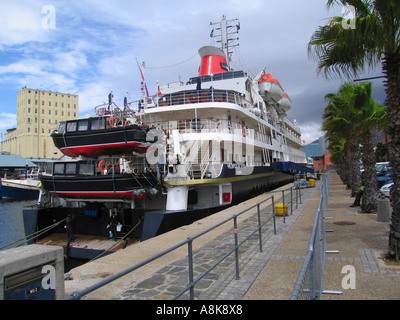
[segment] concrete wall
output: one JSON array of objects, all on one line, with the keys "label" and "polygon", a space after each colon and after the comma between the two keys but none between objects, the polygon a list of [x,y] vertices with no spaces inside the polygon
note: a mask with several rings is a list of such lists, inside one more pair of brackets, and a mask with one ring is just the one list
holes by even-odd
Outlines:
[{"label": "concrete wall", "polygon": [[[50,265],[54,266],[55,272],[54,276],[55,288],[55,299],[58,300],[64,299],[64,256],[62,247],[41,245],[30,245],[27,246],[0,251],[0,300],[4,300],[4,286],[5,278],[38,267],[42,270],[41,266],[46,266]],[[42,271],[44,276],[50,276],[50,273]]]}]

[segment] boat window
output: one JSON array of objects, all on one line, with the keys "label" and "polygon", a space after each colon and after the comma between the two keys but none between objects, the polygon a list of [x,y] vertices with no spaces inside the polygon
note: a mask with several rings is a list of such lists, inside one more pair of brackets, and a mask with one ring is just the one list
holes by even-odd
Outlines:
[{"label": "boat window", "polygon": [[67,125],[67,132],[72,132],[76,131],[77,127],[77,123],[75,122],[68,122]]},{"label": "boat window", "polygon": [[88,125],[89,121],[87,120],[81,120],[83,121],[79,121],[78,124],[78,131],[87,131],[88,129]]},{"label": "boat window", "polygon": [[68,174],[76,174],[76,163],[68,163],[67,162],[66,167],[65,173]]},{"label": "boat window", "polygon": [[53,163],[46,163],[45,166],[45,174],[52,175],[53,171]]},{"label": "boat window", "polygon": [[58,130],[60,132],[64,132],[65,130],[66,125],[65,121],[61,121],[63,122],[60,122]]},{"label": "boat window", "polygon": [[90,163],[81,163],[79,167],[79,174],[84,175],[94,175],[94,166]]},{"label": "boat window", "polygon": [[54,166],[54,174],[64,174],[64,164],[62,163],[56,163]]},{"label": "boat window", "polygon": [[105,129],[105,119],[107,118],[102,117],[100,118],[93,118],[91,121],[91,130],[100,130]]}]

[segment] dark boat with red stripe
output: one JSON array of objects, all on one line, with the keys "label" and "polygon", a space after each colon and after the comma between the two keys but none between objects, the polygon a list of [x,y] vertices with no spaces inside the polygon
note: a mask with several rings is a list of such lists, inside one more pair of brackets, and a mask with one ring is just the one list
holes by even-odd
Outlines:
[{"label": "dark boat with red stripe", "polygon": [[95,158],[105,155],[117,155],[137,153],[144,154],[154,139],[154,135],[149,135],[150,128],[140,123],[134,112],[129,109],[122,110],[115,106],[110,110],[103,105],[96,107],[96,117],[92,117],[84,119],[63,121],[59,123],[59,128],[52,132],[51,136],[56,147],[66,156],[73,157],[83,156],[89,158]]},{"label": "dark boat with red stripe", "polygon": [[42,184],[44,190],[54,196],[66,199],[101,199],[103,200],[112,199],[113,201],[141,199],[148,194],[156,193],[156,189],[158,182],[156,175],[150,169],[130,171],[124,169],[125,166],[121,159],[105,158],[101,160],[76,160],[47,162],[44,172],[40,173],[39,178]]}]

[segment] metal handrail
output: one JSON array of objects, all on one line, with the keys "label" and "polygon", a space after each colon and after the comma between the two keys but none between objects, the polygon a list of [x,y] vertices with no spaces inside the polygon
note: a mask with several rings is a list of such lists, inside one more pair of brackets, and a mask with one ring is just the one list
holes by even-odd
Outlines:
[{"label": "metal handrail", "polygon": [[[262,236],[261,229],[269,222],[273,219],[274,234],[276,234],[275,207],[275,199],[273,195],[248,208],[197,234],[143,261],[116,274],[93,285],[81,291],[75,291],[65,300],[79,300],[84,296],[116,280],[129,273],[134,271],[183,246],[188,244],[189,276],[189,283],[173,300],[177,299],[187,291],[190,290],[190,299],[194,300],[194,290],[195,284],[199,281],[224,260],[234,252],[235,252],[236,269],[236,279],[239,279],[239,256],[238,251],[239,247],[252,237],[254,234],[259,233],[259,240],[260,252],[262,252]],[[211,231],[232,220],[234,224],[235,247],[215,264],[197,278],[193,280],[193,241]],[[238,243],[237,226],[237,218],[243,214],[257,207],[258,223],[258,227],[245,239],[240,243]],[[260,218],[260,205],[270,200],[271,200],[272,208],[272,214],[270,218],[262,224]],[[283,197],[286,190],[290,190],[290,194],[292,195],[293,186],[284,190],[275,191],[264,193],[268,195],[275,192],[282,192]],[[296,208],[298,203],[298,198],[300,198],[300,204],[301,202],[301,195],[300,188],[296,187]],[[294,199],[290,196],[291,208],[291,215],[292,213],[292,207]],[[284,206],[285,204],[284,199],[282,199]],[[285,213],[284,216],[283,214],[285,224]]]},{"label": "metal handrail", "polygon": [[[330,175],[329,172],[325,175],[320,191],[320,199],[309,242],[307,254],[293,290],[290,300],[297,300],[301,294],[303,285],[306,284],[309,288],[307,291],[311,300],[320,299],[322,292],[323,294],[324,279],[323,274],[325,263],[326,244],[325,229],[325,222],[326,210],[329,194],[329,187]],[[314,276],[314,272],[319,272],[321,278],[317,279]],[[309,282],[307,285],[306,282],[306,277],[309,272],[310,276]],[[315,257],[317,253],[320,257]],[[316,270],[317,266],[321,270]],[[316,238],[319,234],[320,238]]]}]

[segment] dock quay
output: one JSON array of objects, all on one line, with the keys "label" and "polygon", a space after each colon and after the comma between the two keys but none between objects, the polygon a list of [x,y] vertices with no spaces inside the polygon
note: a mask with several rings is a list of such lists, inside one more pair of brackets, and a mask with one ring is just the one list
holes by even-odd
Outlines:
[{"label": "dock quay", "polygon": [[[256,233],[240,250],[240,268],[239,279],[235,273],[235,260],[233,256],[228,258],[195,285],[194,296],[195,300],[286,300],[290,298],[307,252],[311,232],[320,197],[319,188],[321,181],[317,180],[314,188],[301,188],[302,201],[288,216],[276,218],[276,235],[273,231],[273,225],[263,228],[262,241],[262,253],[259,249],[259,239]],[[326,234],[327,249],[331,252],[326,255],[324,279],[324,287],[327,292],[341,292],[341,294],[324,294],[322,299],[353,300],[400,300],[400,265],[383,261],[382,257],[387,247],[388,240],[389,222],[379,222],[376,214],[358,213],[359,207],[350,208],[354,200],[335,172],[331,171],[329,200],[327,205]],[[81,291],[145,260],[180,242],[192,237],[265,199],[265,195],[261,195],[189,225],[185,226],[87,263],[70,271],[65,281],[65,298],[70,297],[73,292]],[[185,288],[188,283],[188,246],[183,246],[168,254],[80,298],[84,300],[170,300]],[[257,227],[256,208],[238,217],[237,229],[233,230],[232,223],[226,223],[193,241],[193,261],[195,277],[206,270],[219,260],[228,247],[232,247],[234,230],[242,237],[249,233]],[[354,271],[354,284],[349,286],[346,270],[349,265]],[[271,204],[266,202],[261,211],[267,211]],[[189,299],[188,291],[179,299]]]},{"label": "dock quay", "polygon": [[[70,271],[65,282],[65,293],[67,298],[74,292],[83,290],[99,282],[162,252],[175,245],[205,231],[260,202],[265,201],[260,207],[262,221],[271,216],[272,210],[271,200],[264,201],[273,195],[275,204],[282,201],[282,191],[294,186],[292,182],[277,189],[273,192],[261,195],[197,221],[190,225],[184,226],[140,243],[135,244],[104,257],[89,262]],[[187,245],[181,247],[134,271],[82,297],[82,299],[124,300],[129,299],[169,300],[176,296],[188,283],[188,250]],[[229,221],[210,231],[193,241],[193,261],[195,277],[209,268],[234,246],[234,229],[233,222]],[[195,299],[217,299],[221,293],[212,288],[222,289],[219,282],[223,280],[224,275],[235,276],[235,271],[231,272],[231,267],[235,268],[235,259],[233,253],[215,269],[195,285]],[[237,230],[239,242],[257,228],[257,207],[254,208],[237,217]],[[290,224],[290,217],[295,218],[296,205],[300,210],[301,203],[295,203],[295,189],[292,190],[293,206],[289,208],[287,217],[276,217],[276,227],[277,233],[273,238],[275,245],[281,241],[280,237],[286,233]],[[247,243],[240,247],[240,259],[251,260],[254,255],[257,259],[266,260],[262,257],[257,257],[259,242],[259,237],[255,234]],[[264,228],[263,238],[270,237],[274,232],[273,223],[271,219]],[[302,203],[306,203],[307,195],[312,193],[316,188],[300,188]],[[290,195],[286,190],[284,203],[288,204],[290,200]],[[263,253],[271,253],[272,248],[267,244]],[[180,298],[189,299],[188,293]],[[245,275],[240,274],[240,278],[244,279]],[[231,280],[225,278],[224,283]],[[254,276],[254,271],[250,272]]]}]

